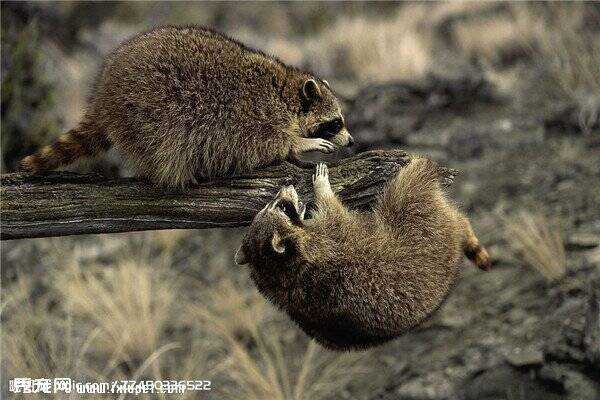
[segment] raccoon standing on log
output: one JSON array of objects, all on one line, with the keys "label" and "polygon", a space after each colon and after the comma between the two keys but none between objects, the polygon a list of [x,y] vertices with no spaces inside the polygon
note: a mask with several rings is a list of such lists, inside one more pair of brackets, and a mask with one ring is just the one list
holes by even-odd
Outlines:
[{"label": "raccoon standing on log", "polygon": [[391,180],[372,213],[359,213],[348,210],[333,193],[328,178],[327,166],[319,164],[313,177],[316,210],[311,219],[304,219],[305,208],[292,186],[282,188],[273,201],[257,214],[235,256],[236,264],[249,264],[251,276],[261,293],[286,312],[309,335],[326,347],[337,350],[358,349],[377,345],[392,339],[421,323],[440,306],[454,284],[463,253],[481,269],[487,269],[490,264],[489,256],[474,234],[469,220],[450,203],[441,187],[439,169],[430,159],[418,158],[413,160]]},{"label": "raccoon standing on log", "polygon": [[95,85],[87,110],[80,124],[61,136],[57,142],[21,160],[22,170],[38,173],[64,166],[84,157],[95,156],[115,146],[138,175],[160,185],[172,187],[183,187],[196,183],[198,179],[239,174],[286,160],[300,164],[298,154],[310,151],[333,152],[336,146],[351,146],[354,140],[345,128],[339,103],[327,82],[210,30],[198,27],[163,27],[140,35],[124,43],[109,55]]}]

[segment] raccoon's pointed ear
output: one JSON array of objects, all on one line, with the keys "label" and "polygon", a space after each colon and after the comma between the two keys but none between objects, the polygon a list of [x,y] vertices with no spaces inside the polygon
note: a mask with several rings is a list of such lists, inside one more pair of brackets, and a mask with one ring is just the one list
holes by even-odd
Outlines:
[{"label": "raccoon's pointed ear", "polygon": [[235,254],[234,260],[237,265],[244,265],[248,263],[249,261],[247,255],[246,256],[245,246],[242,244],[238,249]]},{"label": "raccoon's pointed ear", "polygon": [[316,99],[321,98],[322,94],[318,84],[314,79],[308,79],[304,82],[302,91],[305,98],[305,99],[311,101]]},{"label": "raccoon's pointed ear", "polygon": [[275,231],[272,238],[271,243],[272,247],[274,251],[280,254],[282,254],[285,252],[286,248],[284,241],[284,240],[281,236],[277,231]]}]

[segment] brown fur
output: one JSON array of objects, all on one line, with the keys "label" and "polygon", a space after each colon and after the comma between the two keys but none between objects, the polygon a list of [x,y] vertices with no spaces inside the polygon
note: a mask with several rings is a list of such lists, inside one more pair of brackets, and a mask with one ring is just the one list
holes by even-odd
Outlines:
[{"label": "brown fur", "polygon": [[[83,122],[77,128],[66,133],[59,142],[23,160],[22,169],[33,172],[42,172],[68,164],[79,158],[100,153],[114,145],[138,173],[161,185],[184,186],[196,182],[196,178],[208,178],[241,173],[285,160],[296,161],[299,154],[306,151],[332,152],[335,146],[350,145],[354,141],[343,126],[343,118],[338,101],[326,82],[217,33],[198,27],[163,27],[140,35],[123,44],[109,55],[97,81]],[[342,120],[342,126],[334,132],[319,130],[323,124],[337,119]]]},{"label": "brown fur", "polygon": [[455,282],[462,254],[466,253],[481,269],[487,269],[490,263],[488,255],[478,242],[467,218],[451,205],[440,185],[438,165],[428,159],[416,158],[404,167],[389,184],[372,213],[359,213],[348,210],[332,192],[324,164],[318,165],[314,180],[316,210],[312,219],[304,220],[302,206],[293,187],[284,188],[255,218],[236,255],[237,264],[249,264],[252,277],[260,291],[295,320],[304,331],[325,346],[334,349],[364,348],[385,342],[418,325],[438,308]]}]

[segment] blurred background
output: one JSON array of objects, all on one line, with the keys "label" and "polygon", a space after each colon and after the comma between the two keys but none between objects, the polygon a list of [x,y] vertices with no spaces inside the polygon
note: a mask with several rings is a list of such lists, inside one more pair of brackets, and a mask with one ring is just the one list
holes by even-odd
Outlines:
[{"label": "blurred background", "polygon": [[[2,172],[13,171],[19,159],[53,140],[81,118],[91,85],[105,55],[122,41],[143,30],[166,24],[198,24],[208,26],[328,80],[343,100],[348,127],[358,143],[353,152],[394,147],[426,155],[461,172],[451,189],[453,198],[471,218],[495,265],[484,274],[465,262],[458,283],[440,310],[423,326],[382,347],[361,352],[335,353],[322,349],[256,293],[245,269],[234,266],[233,256],[244,230],[162,231],[1,242],[2,398],[21,398],[8,392],[8,379],[18,377],[46,378],[67,377],[88,383],[126,379],[211,379],[211,392],[188,392],[184,398],[219,399],[598,399],[600,393],[600,3],[406,2],[209,3],[187,2],[2,2],[1,9],[1,163]],[[109,176],[126,175],[114,153],[73,169],[77,171],[97,171]]]}]

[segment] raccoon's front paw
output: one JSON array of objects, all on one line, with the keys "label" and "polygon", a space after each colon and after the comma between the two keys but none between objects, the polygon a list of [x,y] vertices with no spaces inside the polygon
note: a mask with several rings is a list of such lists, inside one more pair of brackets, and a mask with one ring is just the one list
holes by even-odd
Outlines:
[{"label": "raccoon's front paw", "polygon": [[335,147],[336,147],[333,143],[327,140],[319,138],[318,138],[312,140],[315,140],[316,150],[326,154],[332,153],[335,151]]},{"label": "raccoon's front paw", "polygon": [[332,190],[330,184],[328,174],[328,168],[325,163],[318,163],[315,170],[315,173],[312,177],[314,191],[316,196],[332,194]]},{"label": "raccoon's front paw", "polygon": [[320,138],[302,138],[296,143],[292,149],[292,153],[296,154],[300,154],[305,152],[316,151],[327,153],[331,153],[335,151],[336,146],[331,142],[327,140]]}]

